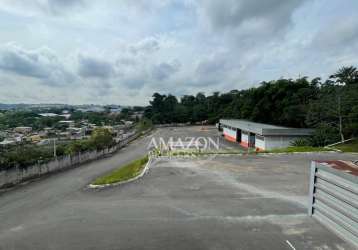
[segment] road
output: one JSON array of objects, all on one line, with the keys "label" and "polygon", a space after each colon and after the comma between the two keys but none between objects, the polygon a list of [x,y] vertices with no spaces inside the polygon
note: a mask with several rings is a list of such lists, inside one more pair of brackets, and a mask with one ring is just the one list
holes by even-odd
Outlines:
[{"label": "road", "polygon": [[[214,130],[202,131],[198,127],[172,129],[168,128],[160,129],[150,136],[137,140],[113,156],[89,163],[77,168],[50,176],[15,189],[0,195],[0,249],[158,249],[293,249],[289,244],[298,244],[299,249],[353,249],[323,227],[305,215],[305,210],[301,201],[307,192],[305,182],[308,172],[306,166],[299,170],[296,166],[307,165],[313,156],[294,156],[292,166],[284,156],[268,158],[257,156],[242,158],[220,158],[207,161],[177,161],[156,163],[147,175],[139,181],[124,185],[98,191],[86,189],[87,185],[97,177],[145,154],[153,137],[218,136]],[[353,155],[333,154],[319,154],[318,158],[337,158],[354,159]],[[278,162],[281,167],[279,173],[287,170],[289,181],[283,179],[276,169]],[[239,147],[234,144],[223,142],[221,147],[232,148]],[[262,174],[261,166],[267,166],[266,179]],[[296,182],[297,188],[292,184],[296,179],[301,181]],[[279,185],[283,192],[274,189]]]}]

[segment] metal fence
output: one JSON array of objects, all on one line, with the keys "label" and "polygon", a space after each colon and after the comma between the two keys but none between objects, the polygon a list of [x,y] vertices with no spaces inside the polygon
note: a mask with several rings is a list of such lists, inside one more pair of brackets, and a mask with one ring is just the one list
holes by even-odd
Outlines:
[{"label": "metal fence", "polygon": [[311,167],[310,193],[309,204],[309,214],[315,218],[328,228],[347,241],[358,247],[358,176],[353,175],[340,170],[335,169],[326,164],[316,162],[312,162]]}]

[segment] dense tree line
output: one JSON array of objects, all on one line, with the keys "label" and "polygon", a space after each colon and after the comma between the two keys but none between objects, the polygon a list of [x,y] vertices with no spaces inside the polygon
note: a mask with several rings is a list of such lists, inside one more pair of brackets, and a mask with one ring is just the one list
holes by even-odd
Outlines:
[{"label": "dense tree line", "polygon": [[262,83],[257,87],[244,90],[233,90],[227,93],[216,92],[209,96],[199,93],[195,95],[184,95],[179,99],[172,95],[164,95],[154,92],[152,101],[145,111],[145,116],[150,119],[156,124],[171,123],[193,123],[206,121],[211,124],[215,123],[221,118],[228,118],[247,119],[252,121],[300,128],[305,127],[316,128],[313,145],[324,145],[342,139],[358,135],[358,70],[354,67],[344,67],[324,81],[318,77],[310,80],[306,77],[295,79],[281,79]]}]

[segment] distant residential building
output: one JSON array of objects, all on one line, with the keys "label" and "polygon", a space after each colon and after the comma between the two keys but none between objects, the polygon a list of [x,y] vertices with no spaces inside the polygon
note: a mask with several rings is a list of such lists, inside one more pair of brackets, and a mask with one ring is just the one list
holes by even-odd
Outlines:
[{"label": "distant residential building", "polygon": [[70,133],[72,135],[83,136],[87,135],[86,134],[87,129],[84,127],[79,127],[81,128],[75,127],[69,127],[71,128],[67,128],[66,131]]},{"label": "distant residential building", "polygon": [[22,142],[24,138],[24,136],[25,135],[16,133],[12,135],[12,140],[14,140],[16,142]]},{"label": "distant residential building", "polygon": [[90,106],[89,106],[77,109],[77,111],[84,112],[104,112],[105,110],[105,108],[101,106],[97,106],[94,105]]},{"label": "distant residential building", "polygon": [[75,122],[71,120],[63,120],[58,122],[60,123],[58,124],[66,125],[68,127],[74,127]]},{"label": "distant residential building", "polygon": [[39,135],[31,135],[33,136],[29,136],[28,139],[33,143],[37,143],[41,141],[41,136]]},{"label": "distant residential building", "polygon": [[58,115],[59,114],[51,113],[40,113],[39,115],[43,117],[57,117]]},{"label": "distant residential building", "polygon": [[40,146],[47,145],[51,144],[52,140],[50,139],[44,139],[40,141],[36,143],[36,144]]},{"label": "distant residential building", "polygon": [[127,126],[127,127],[132,125],[134,122],[132,121],[124,121],[125,126]]},{"label": "distant residential building", "polygon": [[131,119],[141,119],[143,117],[144,113],[145,112],[140,111],[136,111],[138,112],[134,112],[131,116],[130,115]]},{"label": "distant residential building", "polygon": [[58,116],[65,118],[66,120],[70,118],[71,116],[71,114],[63,114]]},{"label": "distant residential building", "polygon": [[39,115],[43,117],[62,117],[66,119],[69,119],[71,116],[71,114],[67,113],[60,114],[52,113],[40,113]]},{"label": "distant residential building", "polygon": [[14,132],[25,134],[31,133],[32,131],[32,127],[29,127],[22,126],[14,128]]},{"label": "distant residential building", "polygon": [[9,140],[5,139],[5,140],[0,142],[0,146],[5,147],[12,145],[15,145],[16,143],[17,142],[13,140]]},{"label": "distant residential building", "polygon": [[69,132],[62,132],[57,135],[61,138],[59,139],[67,140],[71,138],[71,133]]},{"label": "distant residential building", "polygon": [[119,114],[120,113],[122,109],[120,108],[111,108],[109,109],[110,113]]}]

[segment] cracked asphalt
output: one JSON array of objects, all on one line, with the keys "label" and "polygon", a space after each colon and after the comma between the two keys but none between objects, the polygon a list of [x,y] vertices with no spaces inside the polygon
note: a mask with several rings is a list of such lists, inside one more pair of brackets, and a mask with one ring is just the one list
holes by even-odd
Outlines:
[{"label": "cracked asphalt", "polygon": [[[308,190],[309,164],[312,159],[331,159],[352,160],[358,156],[351,154],[327,153],[276,155],[223,156],[212,158],[162,160],[154,162],[149,171],[142,179],[123,185],[101,190],[90,190],[86,188],[93,179],[146,153],[151,138],[165,137],[206,136],[220,137],[214,129],[202,130],[198,127],[187,127],[183,128],[160,128],[151,135],[134,142],[111,157],[92,162],[73,169],[38,180],[0,194],[0,249],[168,249],[334,249],[354,249],[309,216],[306,209]],[[222,141],[222,147],[239,149],[238,145]]]}]

